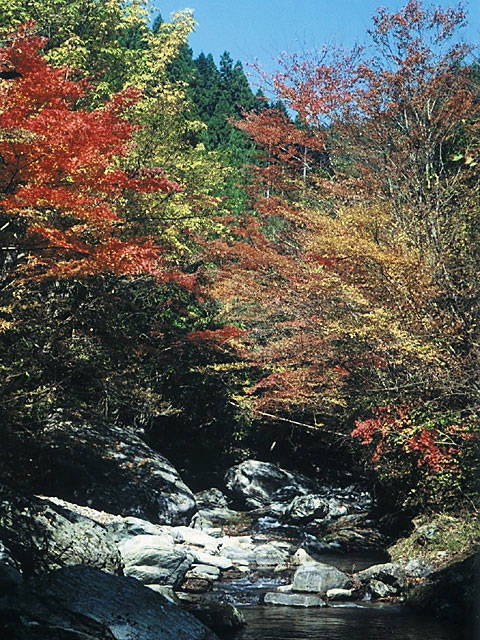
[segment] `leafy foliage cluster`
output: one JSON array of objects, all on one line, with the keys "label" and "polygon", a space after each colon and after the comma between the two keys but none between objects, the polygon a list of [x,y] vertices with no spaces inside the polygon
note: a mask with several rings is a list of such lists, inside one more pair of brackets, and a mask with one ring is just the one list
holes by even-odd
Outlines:
[{"label": "leafy foliage cluster", "polygon": [[437,504],[451,505],[475,499],[479,406],[479,290],[475,274],[478,270],[479,190],[479,88],[471,48],[452,39],[465,20],[463,9],[431,10],[412,0],[397,14],[379,10],[370,33],[374,54],[328,48],[306,57],[283,55],[277,75],[263,76],[287,109],[272,108],[249,113],[239,125],[261,149],[251,190],[257,213],[249,228],[247,245],[225,246],[222,254],[231,258],[219,268],[214,297],[228,300],[224,321],[236,321],[246,332],[238,347],[250,374],[238,381],[237,401],[262,419],[289,420],[322,431],[342,423],[370,451],[371,463],[381,484],[396,505],[416,509]]},{"label": "leafy foliage cluster", "polygon": [[35,437],[58,408],[138,427],[165,452],[197,453],[260,446],[279,452],[279,439],[315,467],[326,446],[362,465],[397,508],[453,507],[475,499],[480,383],[478,318],[479,142],[479,74],[469,48],[452,40],[465,18],[461,9],[431,10],[412,0],[399,12],[378,11],[371,30],[372,52],[325,49],[310,56],[284,55],[273,78],[257,70],[274,93],[275,105],[253,95],[241,65],[224,53],[218,69],[210,54],[194,59],[186,41],[195,24],[189,10],[152,23],[143,0],[33,0],[27,3],[0,0],[0,26],[4,32],[0,54],[0,331],[4,474],[15,475],[14,447]]}]

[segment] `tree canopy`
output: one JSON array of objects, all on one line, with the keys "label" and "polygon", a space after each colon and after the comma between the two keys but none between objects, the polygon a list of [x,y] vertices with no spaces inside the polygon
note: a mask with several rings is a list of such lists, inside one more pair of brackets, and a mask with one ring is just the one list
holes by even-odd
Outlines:
[{"label": "tree canopy", "polygon": [[217,65],[209,53],[194,58],[187,39],[196,24],[189,9],[174,15],[170,22],[151,18],[143,1],[37,0],[27,3],[0,0],[0,195],[2,414],[12,444],[42,429],[49,415],[60,407],[154,430],[163,418],[175,416],[177,431],[164,446],[219,448],[228,453],[264,444],[271,453],[279,440],[306,465],[327,450],[373,475],[397,508],[454,507],[474,501],[480,388],[478,255],[479,237],[479,74],[468,47],[459,44],[455,35],[466,19],[462,8],[430,9],[413,0],[395,13],[381,8],[373,18],[369,50],[327,47],[312,54],[284,54],[274,75],[257,70],[266,85],[263,94],[254,95],[241,64],[225,52]]}]

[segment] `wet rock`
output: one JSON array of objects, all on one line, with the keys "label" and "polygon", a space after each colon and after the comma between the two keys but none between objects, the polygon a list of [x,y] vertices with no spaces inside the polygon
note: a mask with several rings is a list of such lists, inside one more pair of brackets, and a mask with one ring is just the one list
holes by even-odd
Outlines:
[{"label": "wet rock", "polygon": [[301,475],[279,468],[273,464],[254,460],[247,460],[231,468],[226,472],[225,479],[226,486],[234,501],[244,508],[253,509],[268,505],[278,500],[278,491],[288,488],[290,501],[295,495],[303,495],[315,492],[315,482]]},{"label": "wet rock", "polygon": [[186,573],[194,561],[194,557],[187,552],[189,551],[176,546],[171,536],[138,535],[120,543],[119,548],[125,564],[125,574],[136,579],[145,584],[177,585],[183,580]]},{"label": "wet rock", "polygon": [[114,540],[104,527],[72,510],[36,497],[22,496],[4,486],[0,486],[0,537],[23,574],[28,576],[70,565],[84,564],[117,574],[121,574],[123,569],[122,559]]},{"label": "wet rock", "polygon": [[286,508],[283,516],[285,521],[295,524],[304,524],[318,518],[323,518],[329,513],[330,509],[329,501],[317,494],[310,494],[303,496],[298,496],[293,499]]},{"label": "wet rock", "polygon": [[360,551],[383,550],[386,543],[385,538],[377,528],[368,513],[352,513],[334,518],[327,518],[322,521],[315,520],[303,526],[308,534],[305,546],[312,553],[319,553],[330,550],[339,552]]},{"label": "wet rock", "polygon": [[[86,566],[76,566],[63,568],[32,581],[20,598],[8,602],[9,617],[6,637],[17,640],[136,640],[214,640],[216,636],[199,620],[153,591],[144,587],[138,582],[129,578],[114,576]],[[7,612],[4,608],[0,613],[0,618],[6,619]]]},{"label": "wet rock", "polygon": [[307,594],[280,592],[269,592],[265,594],[264,600],[264,604],[282,606],[300,607],[304,608],[311,607],[327,607],[326,602],[319,596],[311,593]]},{"label": "wet rock", "polygon": [[298,568],[293,577],[292,588],[293,591],[324,593],[333,588],[344,588],[348,586],[350,582],[350,578],[344,573],[332,566],[323,563],[315,562],[306,562]]},{"label": "wet rock", "polygon": [[238,629],[246,625],[244,616],[234,605],[224,602],[219,602],[190,594],[179,594],[181,607],[194,614],[200,620],[210,628],[216,631],[224,631]]}]

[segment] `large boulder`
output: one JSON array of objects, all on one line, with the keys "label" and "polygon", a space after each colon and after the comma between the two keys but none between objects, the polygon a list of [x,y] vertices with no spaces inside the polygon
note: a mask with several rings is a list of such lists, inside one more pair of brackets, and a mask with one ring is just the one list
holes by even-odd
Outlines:
[{"label": "large boulder", "polygon": [[311,592],[323,594],[332,589],[349,587],[350,579],[347,575],[330,565],[314,561],[312,562],[307,562],[300,566],[295,573],[292,584],[292,590],[299,592]]},{"label": "large boulder", "polygon": [[142,518],[151,522],[170,525],[188,524],[196,508],[194,495],[181,479],[177,471],[169,461],[149,447],[133,428],[103,423],[92,424],[65,418],[61,412],[52,416],[41,433],[36,434],[35,441],[31,443],[34,458],[41,460],[42,469],[34,489],[35,493],[46,493],[114,514]]},{"label": "large boulder", "polygon": [[45,499],[22,496],[4,486],[0,486],[0,539],[7,548],[15,563],[15,568],[20,568],[23,575],[28,576],[70,565],[86,564],[113,573],[122,573],[123,566],[120,554],[113,538],[104,527],[90,519],[60,505],[56,505]]},{"label": "large boulder", "polygon": [[416,585],[409,593],[407,601],[410,606],[423,613],[432,614],[439,618],[447,620],[462,626],[466,625],[472,634],[464,637],[480,638],[480,608],[479,604],[480,582],[480,553],[477,552],[432,573],[423,581]]},{"label": "large boulder", "polygon": [[375,597],[384,597],[387,595],[399,595],[406,585],[406,573],[404,567],[398,563],[384,563],[382,564],[374,565],[355,574],[354,577],[355,581],[367,586]]},{"label": "large boulder", "polygon": [[125,564],[125,574],[135,578],[146,585],[158,584],[175,586],[182,582],[186,573],[194,561],[194,557],[185,549],[175,545],[172,537],[168,535],[137,535],[131,538],[121,541],[119,545],[120,551]]},{"label": "large boulder", "polygon": [[170,602],[161,595],[130,578],[110,575],[92,567],[76,566],[60,569],[31,581],[20,596],[13,596],[0,602],[0,625],[9,640],[207,640],[215,640],[216,636],[196,618]]},{"label": "large boulder", "polygon": [[225,479],[226,486],[235,503],[248,509],[254,509],[268,505],[274,502],[290,502],[296,495],[304,495],[315,492],[315,486],[313,481],[300,474],[288,471],[273,464],[256,460],[247,460],[231,468],[226,472]]},{"label": "large boulder", "polygon": [[284,520],[293,524],[305,524],[313,520],[323,518],[329,514],[329,501],[322,496],[317,494],[310,494],[295,497],[286,508],[284,512]]}]

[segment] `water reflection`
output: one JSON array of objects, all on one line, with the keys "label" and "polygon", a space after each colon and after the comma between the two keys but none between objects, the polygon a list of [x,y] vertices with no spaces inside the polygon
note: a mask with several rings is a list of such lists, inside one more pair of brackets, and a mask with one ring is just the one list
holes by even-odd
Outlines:
[{"label": "water reflection", "polygon": [[251,606],[242,608],[248,626],[230,636],[221,636],[225,640],[407,640],[462,640],[462,634],[458,630],[434,620],[409,613],[401,608],[390,605],[384,606],[373,605],[369,606],[334,607],[323,609],[299,609],[288,607]]}]

